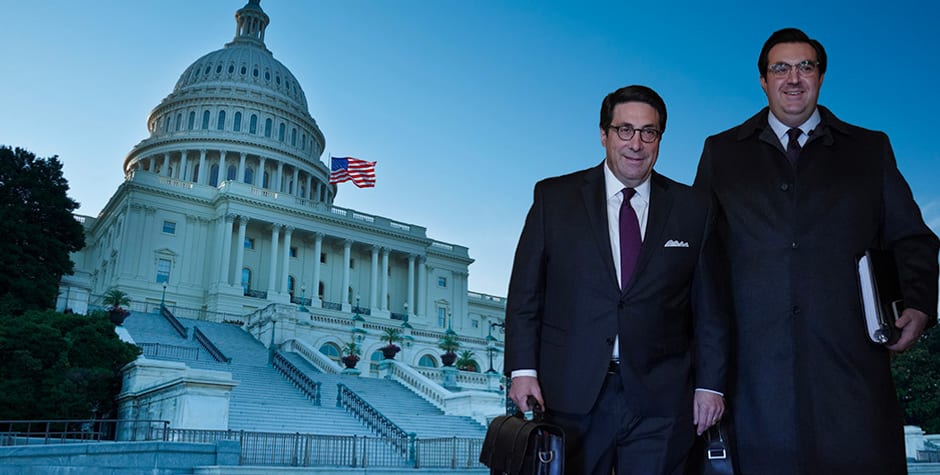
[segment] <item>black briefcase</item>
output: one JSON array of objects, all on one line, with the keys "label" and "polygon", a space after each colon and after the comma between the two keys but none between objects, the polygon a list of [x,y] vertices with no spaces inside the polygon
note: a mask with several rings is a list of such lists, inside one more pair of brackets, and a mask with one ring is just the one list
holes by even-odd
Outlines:
[{"label": "black briefcase", "polygon": [[490,422],[480,456],[480,462],[491,469],[491,474],[564,475],[564,432],[560,427],[543,422],[543,414],[539,404],[530,404],[533,408],[533,420],[526,420],[522,413],[497,417]]}]

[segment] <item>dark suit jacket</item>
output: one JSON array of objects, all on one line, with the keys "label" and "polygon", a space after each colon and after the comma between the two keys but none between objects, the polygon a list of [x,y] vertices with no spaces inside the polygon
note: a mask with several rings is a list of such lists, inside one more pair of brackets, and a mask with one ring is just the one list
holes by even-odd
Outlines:
[{"label": "dark suit jacket", "polygon": [[[608,229],[603,164],[589,169],[541,181],[535,186],[534,202],[528,214],[516,252],[507,302],[505,374],[517,369],[536,369],[547,408],[581,415],[591,410],[604,381],[616,334],[620,336],[621,373],[631,409],[639,415],[673,416],[690,412],[694,386],[724,391],[727,330],[718,314],[707,311],[712,293],[703,288],[699,274],[705,271],[705,260],[699,258],[706,240],[709,202],[690,188],[654,172],[651,178],[650,206],[646,230],[637,266],[626,290],[621,291],[615,272]],[[692,374],[693,359],[696,363],[696,375]]]},{"label": "dark suit jacket", "polygon": [[734,311],[731,386],[728,394],[742,472],[772,475],[823,474],[893,474],[905,472],[902,420],[891,377],[889,351],[868,341],[861,313],[856,260],[868,247],[893,247],[898,258],[906,305],[926,312],[935,321],[937,305],[937,239],[925,224],[908,186],[898,170],[887,135],[846,124],[820,106],[821,122],[805,145],[795,168],[788,163],[781,144],[769,126],[767,108],[741,125],[707,139],[694,186],[712,194],[719,218],[715,229],[730,258],[731,278],[721,278],[730,286]]}]

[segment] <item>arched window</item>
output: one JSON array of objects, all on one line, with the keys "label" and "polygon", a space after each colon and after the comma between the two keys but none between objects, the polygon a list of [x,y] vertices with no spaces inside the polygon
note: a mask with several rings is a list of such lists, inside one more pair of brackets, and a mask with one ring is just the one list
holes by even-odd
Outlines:
[{"label": "arched window", "polygon": [[226,114],[224,110],[220,111],[219,110],[217,125],[217,130],[224,130],[225,120]]},{"label": "arched window", "polygon": [[233,129],[235,132],[239,132],[241,128],[241,124],[242,114],[241,112],[237,112],[234,114],[234,118]]},{"label": "arched window", "polygon": [[429,355],[424,355],[419,360],[418,365],[419,367],[438,368],[437,361],[433,356]]},{"label": "arched window", "polygon": [[237,167],[234,165],[230,165],[227,170],[226,179],[229,180],[235,180],[237,175]]},{"label": "arched window", "polygon": [[198,181],[199,173],[199,167],[198,163],[194,165],[192,179],[193,183]]},{"label": "arched window", "polygon": [[210,169],[210,177],[209,182],[210,186],[217,186],[219,182],[219,164],[213,164]]},{"label": "arched window", "polygon": [[280,142],[284,142],[285,138],[285,125],[286,124],[282,123],[279,125],[278,138]]},{"label": "arched window", "polygon": [[297,133],[297,129],[296,128],[292,128],[291,137],[291,146],[296,146]]},{"label": "arched window", "polygon": [[378,373],[378,367],[380,362],[384,361],[384,354],[380,350],[376,350],[371,354],[370,359],[370,372],[374,373]]},{"label": "arched window", "polygon": [[175,131],[180,131],[181,127],[182,119],[182,114],[178,113],[176,117]]},{"label": "arched window", "polygon": [[164,117],[163,132],[166,133],[169,131],[170,120],[170,116],[168,115]]},{"label": "arched window", "polygon": [[265,125],[264,136],[268,138],[272,137],[271,136],[272,130],[272,120],[269,118],[265,120]]},{"label": "arched window", "polygon": [[251,289],[251,270],[248,268],[243,268],[241,278],[241,285],[243,289],[243,295],[247,295]]},{"label": "arched window", "polygon": [[244,183],[251,184],[255,183],[254,182],[254,171],[252,167],[246,167],[244,179]]},{"label": "arched window", "polygon": [[191,111],[189,115],[188,124],[188,130],[193,130],[194,128],[195,116],[195,112]]},{"label": "arched window", "polygon": [[305,150],[306,142],[307,141],[306,136],[305,134],[302,134],[301,145],[302,150]]},{"label": "arched window", "polygon": [[326,356],[335,362],[340,363],[341,359],[341,350],[336,344],[332,343],[326,343],[321,346],[319,350],[322,354]]},{"label": "arched window", "polygon": [[269,174],[266,170],[263,174],[262,181],[262,188],[269,188]]},{"label": "arched window", "polygon": [[249,133],[254,134],[258,133],[257,132],[257,115],[253,114],[252,114],[250,118],[249,129]]},{"label": "arched window", "polygon": [[206,130],[209,128],[210,112],[206,109],[203,114],[202,123],[202,127],[200,127],[204,130]]}]

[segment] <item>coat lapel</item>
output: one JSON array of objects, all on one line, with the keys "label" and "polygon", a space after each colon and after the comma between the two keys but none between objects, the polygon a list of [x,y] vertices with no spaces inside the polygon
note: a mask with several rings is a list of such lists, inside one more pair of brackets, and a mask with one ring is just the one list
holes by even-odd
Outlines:
[{"label": "coat lapel", "polygon": [[606,262],[607,273],[612,280],[614,287],[618,287],[618,281],[613,261],[608,224],[606,194],[603,169],[604,163],[587,171],[581,191],[586,215],[590,225],[592,235],[603,262]]}]

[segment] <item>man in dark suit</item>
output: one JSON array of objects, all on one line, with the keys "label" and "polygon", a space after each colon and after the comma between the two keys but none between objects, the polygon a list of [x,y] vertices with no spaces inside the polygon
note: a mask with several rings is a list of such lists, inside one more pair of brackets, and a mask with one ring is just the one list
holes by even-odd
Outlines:
[{"label": "man in dark suit", "polygon": [[[733,340],[729,400],[740,473],[766,475],[866,474],[887,475],[906,473],[902,418],[890,372],[890,352],[908,349],[928,326],[936,323],[939,240],[925,224],[909,188],[898,169],[886,134],[845,124],[817,102],[828,60],[821,43],[790,27],[773,33],[764,45],[758,60],[760,82],[770,105],[740,125],[706,140],[694,186],[712,195],[717,208],[716,232],[729,259]],[[902,337],[892,346],[883,347],[868,341],[860,304],[856,259],[869,248],[889,248],[896,254],[906,307],[897,322]]]},{"label": "man in dark suit", "polygon": [[695,437],[722,416],[728,329],[717,311],[716,292],[705,288],[701,274],[707,272],[709,201],[691,188],[653,172],[666,122],[666,106],[658,94],[645,86],[628,86],[609,94],[601,104],[600,139],[607,152],[604,162],[591,168],[539,182],[517,247],[507,303],[505,369],[511,378],[510,398],[523,410],[528,409],[527,397],[534,397],[546,411],[546,419],[566,431],[566,470],[572,474],[680,474]]}]

